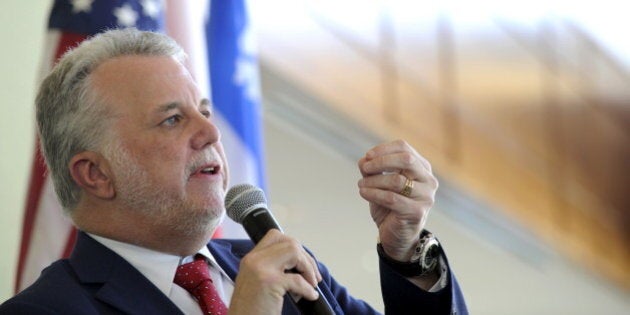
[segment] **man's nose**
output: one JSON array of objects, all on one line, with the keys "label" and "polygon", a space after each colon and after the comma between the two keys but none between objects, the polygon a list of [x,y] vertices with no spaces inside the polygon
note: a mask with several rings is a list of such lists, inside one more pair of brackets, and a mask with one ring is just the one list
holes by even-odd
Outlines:
[{"label": "man's nose", "polygon": [[193,148],[198,149],[202,149],[209,145],[211,145],[220,141],[221,134],[218,128],[211,119],[200,114],[195,116],[195,126],[196,130],[192,140],[192,144]]}]

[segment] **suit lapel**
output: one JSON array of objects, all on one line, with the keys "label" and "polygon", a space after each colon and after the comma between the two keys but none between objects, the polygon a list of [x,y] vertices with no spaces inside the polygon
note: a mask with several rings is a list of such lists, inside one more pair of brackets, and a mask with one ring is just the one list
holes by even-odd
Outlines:
[{"label": "suit lapel", "polygon": [[69,260],[79,279],[85,287],[97,288],[94,291],[95,298],[127,314],[182,314],[178,307],[137,270],[130,264],[115,253],[93,239],[83,232],[79,232],[75,248]]},{"label": "suit lapel", "polygon": [[219,265],[233,281],[235,279],[238,271],[238,267],[242,258],[253,248],[253,244],[248,240],[235,240],[215,239],[208,244],[208,248]]}]

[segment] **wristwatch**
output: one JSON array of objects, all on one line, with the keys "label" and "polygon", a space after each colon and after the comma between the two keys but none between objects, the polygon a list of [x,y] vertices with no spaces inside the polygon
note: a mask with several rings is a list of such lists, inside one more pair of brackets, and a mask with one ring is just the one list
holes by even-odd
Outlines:
[{"label": "wristwatch", "polygon": [[401,262],[393,259],[386,254],[381,243],[377,243],[377,251],[379,256],[386,264],[399,273],[404,276],[409,277],[423,276],[433,272],[438,264],[439,258],[442,251],[439,243],[432,233],[426,230],[423,230],[419,237],[419,240],[414,252],[409,262]]}]

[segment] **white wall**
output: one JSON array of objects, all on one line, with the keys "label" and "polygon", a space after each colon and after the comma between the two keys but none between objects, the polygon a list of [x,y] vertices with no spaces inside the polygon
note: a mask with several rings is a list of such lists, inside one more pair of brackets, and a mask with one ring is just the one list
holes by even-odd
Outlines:
[{"label": "white wall", "polygon": [[[463,289],[471,314],[495,315],[564,314],[626,314],[630,307],[629,293],[620,291],[598,276],[597,271],[586,271],[568,262],[535,239],[522,234],[523,227],[488,209],[486,213],[472,213],[466,207],[447,209],[450,205],[441,199],[432,211],[427,227],[437,235],[447,251],[449,261]],[[332,148],[322,141],[302,132],[303,121],[288,122],[277,119],[267,111],[266,132],[271,201],[272,210],[287,232],[300,240],[317,254],[318,259],[326,264],[340,282],[349,288],[353,295],[364,299],[374,306],[382,309],[375,253],[376,230],[369,216],[367,205],[358,195],[356,183],[360,176],[354,161],[338,154],[343,148]]]},{"label": "white wall", "polygon": [[16,0],[2,0],[0,4],[0,41],[2,45],[0,52],[0,104],[1,108],[0,123],[0,206],[2,210],[0,224],[0,301],[3,301],[12,295],[24,203],[34,142],[34,93],[42,48],[48,9],[50,2],[41,0],[30,1]]}]

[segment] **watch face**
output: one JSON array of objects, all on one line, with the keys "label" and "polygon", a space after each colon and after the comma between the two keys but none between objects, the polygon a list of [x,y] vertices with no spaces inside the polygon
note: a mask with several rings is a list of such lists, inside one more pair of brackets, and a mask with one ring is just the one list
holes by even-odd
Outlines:
[{"label": "watch face", "polygon": [[426,273],[430,272],[434,270],[438,263],[438,258],[440,254],[440,248],[439,244],[435,238],[429,237],[423,247],[420,264],[421,264],[422,273]]},{"label": "watch face", "polygon": [[438,258],[440,253],[438,244],[430,247],[426,255],[427,259],[432,259],[430,260],[436,259]]},{"label": "watch face", "polygon": [[439,254],[439,247],[437,244],[431,245],[427,250],[424,259],[423,267],[429,270],[431,270],[434,268],[438,261]]}]

